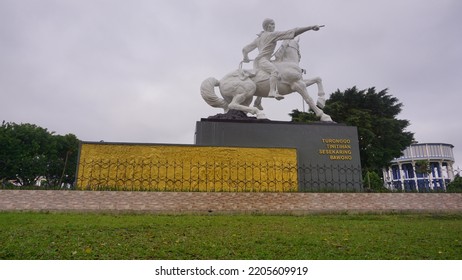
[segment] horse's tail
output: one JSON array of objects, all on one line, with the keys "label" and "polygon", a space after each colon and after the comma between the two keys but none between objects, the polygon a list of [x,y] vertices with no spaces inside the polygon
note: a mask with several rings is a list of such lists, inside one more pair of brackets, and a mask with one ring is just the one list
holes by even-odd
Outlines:
[{"label": "horse's tail", "polygon": [[215,87],[219,86],[220,82],[216,79],[212,77],[210,77],[203,81],[200,88],[201,94],[201,95],[206,102],[208,104],[213,107],[219,108],[223,108],[226,113],[228,110],[228,103],[223,99],[218,97],[215,92]]}]

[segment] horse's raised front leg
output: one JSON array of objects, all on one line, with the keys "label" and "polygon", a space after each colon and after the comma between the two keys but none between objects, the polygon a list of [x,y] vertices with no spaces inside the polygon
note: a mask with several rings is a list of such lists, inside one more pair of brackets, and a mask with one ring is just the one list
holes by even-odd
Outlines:
[{"label": "horse's raised front leg", "polygon": [[[292,89],[300,94],[313,112],[315,113],[317,117],[319,117],[321,121],[331,122],[333,121],[330,116],[324,113],[323,110],[318,107],[313,100],[309,95],[306,86],[305,81],[301,81],[297,82],[292,85]],[[314,81],[312,84],[315,83]]]},{"label": "horse's raised front leg", "polygon": [[325,94],[322,82],[322,80],[320,77],[317,77],[313,78],[304,80],[306,87],[308,87],[314,84],[316,84],[318,88],[318,97],[316,105],[321,108],[324,108],[326,99],[325,98]]}]

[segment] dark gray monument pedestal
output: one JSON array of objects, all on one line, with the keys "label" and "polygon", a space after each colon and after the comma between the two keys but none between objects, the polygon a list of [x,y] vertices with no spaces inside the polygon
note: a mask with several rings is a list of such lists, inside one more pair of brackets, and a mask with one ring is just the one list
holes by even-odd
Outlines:
[{"label": "dark gray monument pedestal", "polygon": [[202,119],[196,123],[195,144],[205,146],[263,147],[284,147],[297,149],[299,190],[303,192],[310,191],[333,191],[358,192],[362,191],[362,180],[357,128],[340,124],[328,123],[314,123],[308,124],[300,123],[252,120],[248,121],[243,121],[208,119]]}]

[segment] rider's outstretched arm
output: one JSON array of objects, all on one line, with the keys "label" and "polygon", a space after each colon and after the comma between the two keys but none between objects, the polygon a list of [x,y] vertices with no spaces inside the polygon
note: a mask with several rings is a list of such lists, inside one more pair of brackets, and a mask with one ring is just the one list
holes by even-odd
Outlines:
[{"label": "rider's outstretched arm", "polygon": [[323,27],[324,26],[313,25],[315,26],[311,26],[298,28],[295,29],[295,36],[297,36],[307,31],[312,30],[317,31],[321,28],[319,27]]}]

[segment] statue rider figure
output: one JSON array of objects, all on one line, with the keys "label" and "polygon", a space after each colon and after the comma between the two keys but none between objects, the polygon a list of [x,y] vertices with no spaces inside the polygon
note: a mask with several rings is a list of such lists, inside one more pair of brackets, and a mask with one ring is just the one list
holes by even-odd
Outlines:
[{"label": "statue rider figure", "polygon": [[243,55],[243,62],[250,62],[248,55],[252,50],[258,49],[259,53],[254,62],[254,70],[262,70],[269,74],[270,91],[267,97],[273,97],[279,100],[283,99],[284,97],[278,93],[277,82],[280,78],[277,69],[270,60],[275,50],[278,41],[283,40],[290,40],[303,33],[310,30],[318,31],[322,26],[317,25],[308,27],[296,28],[286,31],[275,31],[275,22],[271,19],[265,19],[262,24],[263,30],[253,42],[244,47],[242,51]]}]

